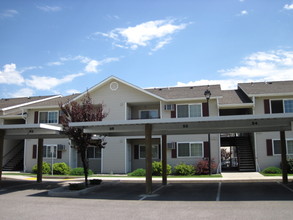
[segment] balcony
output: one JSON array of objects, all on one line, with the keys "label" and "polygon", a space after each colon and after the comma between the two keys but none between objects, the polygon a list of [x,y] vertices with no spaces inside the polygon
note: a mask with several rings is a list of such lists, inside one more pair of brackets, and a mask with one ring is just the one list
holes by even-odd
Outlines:
[{"label": "balcony", "polygon": [[127,106],[127,120],[147,119],[159,119],[160,117],[160,104],[158,103],[128,103]]}]

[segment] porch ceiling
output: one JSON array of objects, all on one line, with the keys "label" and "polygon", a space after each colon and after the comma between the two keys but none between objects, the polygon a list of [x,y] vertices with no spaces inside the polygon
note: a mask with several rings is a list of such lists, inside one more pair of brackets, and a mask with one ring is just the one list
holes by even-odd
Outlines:
[{"label": "porch ceiling", "polygon": [[0,125],[0,130],[5,130],[5,133],[4,138],[7,139],[29,139],[48,138],[62,138],[67,137],[59,133],[62,131],[62,127],[56,125],[42,124],[9,124],[7,125]]},{"label": "porch ceiling", "polygon": [[140,136],[145,135],[145,124],[152,124],[152,135],[159,135],[194,134],[223,133],[235,133],[256,132],[283,131],[287,131],[292,130],[293,113],[288,114],[252,115],[205,117],[198,118],[166,119],[131,120],[115,121],[85,122],[80,122],[70,123],[70,126],[75,127],[84,127],[84,132],[89,133],[110,136]]}]

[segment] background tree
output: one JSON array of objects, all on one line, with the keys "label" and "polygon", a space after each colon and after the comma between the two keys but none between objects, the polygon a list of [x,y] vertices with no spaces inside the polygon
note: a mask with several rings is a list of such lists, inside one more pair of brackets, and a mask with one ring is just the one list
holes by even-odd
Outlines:
[{"label": "background tree", "polygon": [[87,151],[89,146],[95,146],[100,148],[104,148],[105,144],[102,137],[93,141],[92,134],[88,134],[83,132],[83,128],[69,127],[69,122],[101,121],[107,116],[103,109],[103,104],[94,105],[90,96],[88,92],[81,101],[81,104],[75,101],[69,102],[66,104],[61,103],[59,104],[61,111],[60,122],[63,127],[63,133],[67,135],[72,142],[74,147],[76,148],[80,156],[83,165],[85,178],[85,185],[88,186],[88,173],[89,165],[87,155]]}]

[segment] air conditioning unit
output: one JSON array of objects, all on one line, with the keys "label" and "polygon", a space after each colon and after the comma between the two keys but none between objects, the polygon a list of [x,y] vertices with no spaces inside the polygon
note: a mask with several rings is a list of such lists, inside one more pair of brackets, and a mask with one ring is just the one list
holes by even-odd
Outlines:
[{"label": "air conditioning unit", "polygon": [[174,109],[174,104],[167,104],[165,105],[164,106],[164,110],[169,111],[173,111]]},{"label": "air conditioning unit", "polygon": [[60,151],[65,151],[66,149],[65,145],[59,144],[57,146],[57,150]]},{"label": "air conditioning unit", "polygon": [[167,148],[170,149],[175,149],[176,147],[176,143],[174,142],[170,142],[172,143],[167,143]]}]

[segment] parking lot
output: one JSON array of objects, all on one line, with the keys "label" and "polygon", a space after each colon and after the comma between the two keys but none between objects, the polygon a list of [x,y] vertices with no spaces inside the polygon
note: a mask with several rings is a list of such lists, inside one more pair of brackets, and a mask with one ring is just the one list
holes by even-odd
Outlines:
[{"label": "parking lot", "polygon": [[171,183],[166,186],[157,183],[153,184],[153,195],[145,195],[145,183],[122,183],[117,181],[111,182],[105,182],[93,191],[85,195],[73,198],[63,197],[48,197],[48,191],[57,187],[64,185],[64,182],[44,182],[40,184],[30,181],[17,181],[5,180],[1,182],[0,195],[0,219],[50,219],[54,216],[60,215],[64,219],[96,218],[101,219],[179,219],[195,219],[199,218],[210,219],[225,219],[229,218],[236,219],[284,219],[293,218],[293,182],[286,185],[278,182],[262,182],[230,183],[223,182],[201,183]]}]

